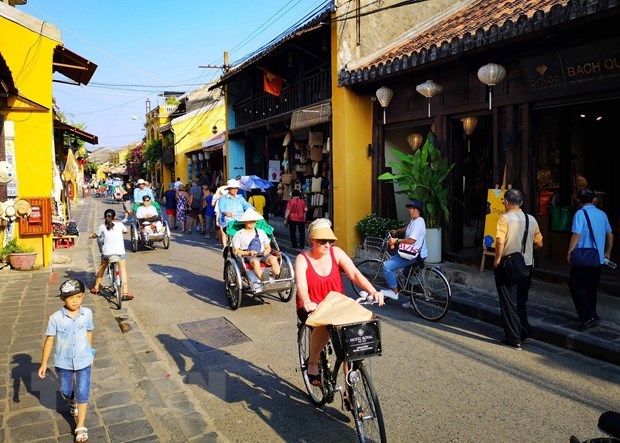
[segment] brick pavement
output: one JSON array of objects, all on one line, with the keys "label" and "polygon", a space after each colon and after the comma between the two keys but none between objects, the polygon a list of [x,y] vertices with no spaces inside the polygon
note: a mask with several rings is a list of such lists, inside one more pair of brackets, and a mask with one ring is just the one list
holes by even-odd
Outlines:
[{"label": "brick pavement", "polygon": [[[44,381],[36,376],[40,360],[43,334],[50,314],[63,305],[56,296],[60,282],[69,277],[80,278],[88,285],[92,283],[94,274],[93,243],[87,236],[92,230],[92,211],[95,203],[85,198],[73,213],[82,234],[73,248],[56,251],[58,261],[71,264],[53,265],[51,269],[22,272],[5,269],[0,270],[0,394],[0,442],[72,442],[75,423],[68,410],[68,403],[60,397],[55,374],[49,373]],[[126,307],[120,311],[112,310],[104,297],[88,294],[83,305],[93,310],[95,322],[94,343],[97,352],[92,373],[92,388],[86,424],[89,430],[90,441],[103,442],[219,442],[227,440],[216,431],[205,412],[184,388],[182,382],[173,378],[166,364],[159,357],[156,350],[135,324],[128,322],[132,329],[126,333],[122,333],[115,316],[127,320]]]}]

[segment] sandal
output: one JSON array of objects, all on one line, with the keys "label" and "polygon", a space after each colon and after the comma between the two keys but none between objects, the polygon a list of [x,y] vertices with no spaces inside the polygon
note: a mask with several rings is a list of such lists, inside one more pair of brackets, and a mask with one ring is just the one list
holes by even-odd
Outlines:
[{"label": "sandal", "polygon": [[125,301],[133,300],[134,298],[134,296],[130,293],[124,293],[126,294],[122,294],[122,300]]},{"label": "sandal", "polygon": [[[77,427],[75,430],[75,442],[84,442],[88,441],[89,438],[88,433],[88,429],[85,427]],[[78,431],[83,431],[79,433],[78,432]]]},{"label": "sandal", "polygon": [[95,287],[94,287],[90,289],[90,293],[96,295],[100,293],[100,292],[99,288]]},{"label": "sandal", "polygon": [[70,407],[69,411],[72,416],[74,417],[78,417],[78,411],[77,404],[75,403],[70,403]]},{"label": "sandal", "polygon": [[309,383],[313,386],[315,386],[317,387],[321,385],[321,375],[319,374],[313,374],[307,373]]}]

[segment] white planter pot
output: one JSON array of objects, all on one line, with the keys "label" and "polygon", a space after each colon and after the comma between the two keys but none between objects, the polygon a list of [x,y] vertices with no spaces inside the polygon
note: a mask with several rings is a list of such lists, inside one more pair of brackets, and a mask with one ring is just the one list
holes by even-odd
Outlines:
[{"label": "white planter pot", "polygon": [[441,228],[427,228],[426,233],[426,242],[428,253],[425,261],[428,263],[441,263],[442,259],[442,244],[441,246],[442,239],[441,232]]}]

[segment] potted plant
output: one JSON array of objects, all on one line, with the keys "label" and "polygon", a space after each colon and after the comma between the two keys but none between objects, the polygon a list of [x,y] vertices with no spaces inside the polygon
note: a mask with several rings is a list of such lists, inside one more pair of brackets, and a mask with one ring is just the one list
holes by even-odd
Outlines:
[{"label": "potted plant", "polygon": [[390,163],[395,173],[385,173],[379,176],[379,180],[389,180],[399,185],[402,190],[398,192],[406,194],[409,198],[421,200],[424,205],[424,218],[427,230],[426,238],[428,253],[427,261],[432,263],[441,262],[441,228],[444,224],[449,222],[448,190],[444,183],[454,166],[447,161],[435,146],[433,133],[429,132],[423,147],[412,154],[405,154],[397,150],[392,150],[393,154],[399,159],[400,163],[394,162]]},{"label": "potted plant", "polygon": [[17,239],[13,238],[0,250],[0,257],[4,261],[9,263],[14,270],[32,270],[36,261],[37,253],[33,248],[29,248],[17,243]]}]

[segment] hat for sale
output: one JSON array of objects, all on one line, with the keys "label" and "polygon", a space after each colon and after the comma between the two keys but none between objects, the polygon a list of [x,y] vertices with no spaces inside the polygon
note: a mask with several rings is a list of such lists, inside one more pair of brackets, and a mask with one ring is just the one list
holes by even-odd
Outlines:
[{"label": "hat for sale", "polygon": [[236,188],[240,188],[240,183],[238,180],[234,179],[231,179],[227,181],[226,189]]},{"label": "hat for sale", "polygon": [[243,222],[250,222],[255,221],[262,220],[265,218],[255,210],[251,208],[248,208],[244,213],[238,220],[238,221]]},{"label": "hat for sale", "polygon": [[31,204],[27,201],[22,199],[18,199],[13,205],[18,216],[21,217],[28,217],[30,216],[32,212],[32,208]]},{"label": "hat for sale", "polygon": [[15,175],[15,168],[11,163],[4,161],[0,161],[0,183],[7,183],[14,179]]},{"label": "hat for sale", "polygon": [[63,298],[68,297],[85,292],[85,286],[83,282],[79,280],[75,279],[70,279],[65,281],[61,284],[59,289],[61,293],[57,296]]},{"label": "hat for sale", "polygon": [[421,201],[416,199],[413,199],[408,203],[406,205],[407,208],[412,207],[414,207],[422,211],[424,207],[422,202]]}]

